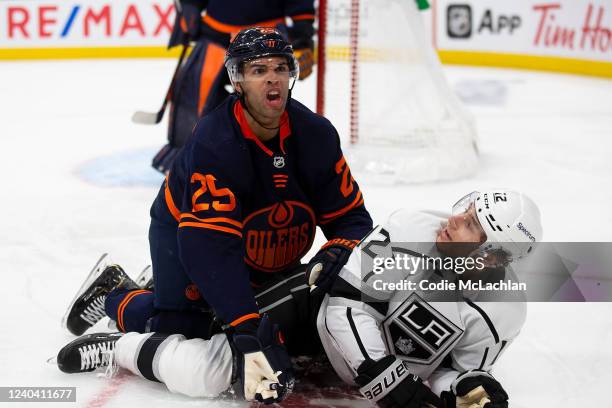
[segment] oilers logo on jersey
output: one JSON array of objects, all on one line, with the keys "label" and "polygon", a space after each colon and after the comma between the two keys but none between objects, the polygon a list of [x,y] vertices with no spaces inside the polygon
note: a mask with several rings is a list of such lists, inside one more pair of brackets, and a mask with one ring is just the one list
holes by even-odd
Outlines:
[{"label": "oilers logo on jersey", "polygon": [[311,246],[314,237],[315,219],[313,210],[303,202],[288,200],[273,205],[254,212],[245,219],[243,231],[246,232],[245,247],[245,261],[254,268],[266,272],[276,272],[300,260]]}]

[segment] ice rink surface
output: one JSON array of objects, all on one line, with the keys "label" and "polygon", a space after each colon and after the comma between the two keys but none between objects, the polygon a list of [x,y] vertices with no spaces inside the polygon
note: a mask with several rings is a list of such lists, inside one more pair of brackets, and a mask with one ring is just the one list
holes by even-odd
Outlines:
[{"label": "ice rink surface", "polygon": [[[147,234],[149,219],[148,210],[163,178],[148,166],[153,155],[165,143],[165,125],[150,127],[133,125],[129,118],[136,109],[157,111],[173,68],[173,60],[116,60],[107,61],[0,63],[0,267],[2,279],[0,286],[0,386],[77,386],[77,403],[55,404],[51,406],[86,407],[230,407],[244,404],[226,401],[205,401],[169,394],[162,385],[124,374],[110,380],[93,374],[66,375],[45,361],[73,338],[59,326],[66,307],[100,253],[107,252],[134,277],[149,261]],[[453,182],[387,187],[361,183],[367,205],[375,221],[382,222],[391,211],[399,207],[448,210],[457,198],[472,190],[490,187],[506,187],[526,191],[541,207],[546,241],[612,241],[612,162],[612,80],[507,70],[445,67],[449,82],[476,117],[480,141],[481,160],[479,174],[469,179]],[[612,376],[612,303],[531,304],[522,334],[499,361],[495,373],[510,394],[512,407],[610,407],[608,394]],[[314,99],[313,80],[297,84],[294,95],[312,107]],[[48,404],[27,403],[28,407]],[[313,249],[323,242],[320,236]]]}]

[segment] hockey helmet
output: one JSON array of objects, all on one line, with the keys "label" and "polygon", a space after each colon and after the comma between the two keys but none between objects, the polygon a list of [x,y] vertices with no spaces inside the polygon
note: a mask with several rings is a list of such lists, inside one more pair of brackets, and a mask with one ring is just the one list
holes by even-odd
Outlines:
[{"label": "hockey helmet", "polygon": [[277,29],[269,27],[256,27],[241,30],[232,41],[229,46],[226,52],[224,63],[231,81],[234,83],[244,81],[243,70],[244,63],[255,59],[267,57],[285,57],[289,67],[289,75],[294,81],[299,75],[299,65],[294,55],[292,46],[288,40]]},{"label": "hockey helmet", "polygon": [[461,214],[473,206],[478,220],[486,235],[486,241],[475,251],[486,257],[493,255],[500,260],[500,264],[506,265],[527,255],[532,251],[536,244],[542,240],[543,231],[539,209],[533,201],[526,195],[518,192],[506,190],[491,190],[482,192],[475,191],[463,197],[453,207],[453,215]]}]

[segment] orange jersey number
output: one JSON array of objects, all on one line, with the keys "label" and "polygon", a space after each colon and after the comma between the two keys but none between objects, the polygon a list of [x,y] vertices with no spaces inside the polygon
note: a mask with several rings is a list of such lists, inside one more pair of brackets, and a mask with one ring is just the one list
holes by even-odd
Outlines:
[{"label": "orange jersey number", "polygon": [[212,197],[218,198],[227,197],[229,202],[223,203],[219,200],[212,200],[212,208],[217,211],[231,211],[235,209],[236,205],[235,196],[229,188],[217,188],[215,184],[216,179],[212,174],[203,175],[198,173],[194,173],[191,178],[191,183],[200,183],[200,188],[193,194],[192,198],[193,212],[210,210],[211,203],[207,202],[201,203],[197,203],[197,200],[205,193],[209,192]]},{"label": "orange jersey number", "polygon": [[340,187],[340,191],[345,198],[349,196],[353,192],[354,186],[353,187],[354,180],[352,176],[348,165],[343,155],[335,166],[335,170],[336,174],[342,173],[342,179]]}]

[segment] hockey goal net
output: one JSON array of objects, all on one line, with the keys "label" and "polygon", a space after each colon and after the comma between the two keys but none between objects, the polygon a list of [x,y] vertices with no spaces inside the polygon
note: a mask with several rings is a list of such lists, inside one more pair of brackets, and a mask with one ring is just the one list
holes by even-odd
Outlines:
[{"label": "hockey goal net", "polygon": [[343,140],[345,153],[349,158],[352,170],[362,177],[374,177],[386,182],[403,182],[408,183],[446,180],[464,177],[474,172],[478,162],[475,126],[472,118],[449,88],[436,53],[433,48],[415,0],[319,0],[318,25],[317,111],[329,118],[337,128]]}]

